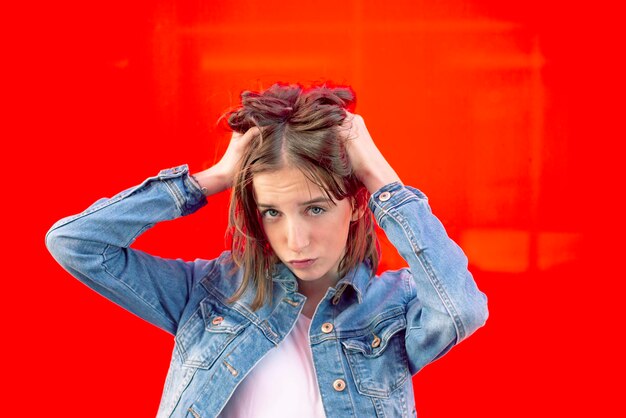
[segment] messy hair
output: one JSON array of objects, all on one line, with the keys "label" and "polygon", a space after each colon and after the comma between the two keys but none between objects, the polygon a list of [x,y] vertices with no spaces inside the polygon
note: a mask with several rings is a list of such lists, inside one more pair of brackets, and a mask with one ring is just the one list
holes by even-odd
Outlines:
[{"label": "messy hair", "polygon": [[324,85],[305,88],[300,85],[275,84],[263,92],[245,91],[241,93],[241,106],[227,113],[228,124],[232,130],[242,133],[253,127],[259,128],[259,134],[251,140],[233,182],[230,205],[228,233],[231,239],[232,258],[238,268],[243,268],[243,281],[230,300],[236,301],[252,286],[256,293],[251,307],[254,311],[271,299],[273,285],[272,276],[276,265],[280,261],[273,251],[264,232],[261,215],[256,203],[252,182],[254,175],[276,171],[287,166],[296,167],[312,182],[320,187],[331,201],[350,199],[353,207],[363,214],[350,225],[346,251],[338,266],[339,278],[363,262],[368,263],[373,273],[377,270],[380,255],[378,242],[371,213],[366,207],[370,194],[354,174],[339,129],[346,116],[346,110],[354,105],[355,97],[351,88]]}]

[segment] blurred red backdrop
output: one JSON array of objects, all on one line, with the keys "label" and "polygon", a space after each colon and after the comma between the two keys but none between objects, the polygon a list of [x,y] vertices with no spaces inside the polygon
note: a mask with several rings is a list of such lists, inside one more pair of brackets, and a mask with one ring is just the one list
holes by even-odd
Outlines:
[{"label": "blurred red backdrop", "polygon": [[[115,0],[99,4],[63,0],[9,5],[3,15],[3,122],[5,185],[3,258],[7,266],[2,297],[2,313],[5,323],[3,416],[150,417],[156,413],[173,343],[172,337],[132,316],[84,287],[56,265],[44,248],[44,233],[57,219],[80,211],[98,198],[112,195],[167,167],[187,163],[196,172],[219,159],[230,137],[215,121],[247,89],[262,89],[277,81],[309,83],[328,80],[352,86],[358,95],[356,111],[364,116],[373,137],[405,183],[422,189],[453,238],[466,250],[478,284],[488,294],[491,315],[486,327],[414,378],[419,417],[490,417],[623,416],[621,379],[625,370],[620,339],[624,270],[619,264],[624,227],[623,182],[623,50],[622,14],[608,2],[545,5],[535,1],[513,4],[492,0],[299,2],[235,0],[130,2]],[[224,192],[197,215],[154,227],[135,246],[165,257],[215,257],[223,250],[228,196]],[[391,246],[384,244],[385,269],[403,265]]]}]

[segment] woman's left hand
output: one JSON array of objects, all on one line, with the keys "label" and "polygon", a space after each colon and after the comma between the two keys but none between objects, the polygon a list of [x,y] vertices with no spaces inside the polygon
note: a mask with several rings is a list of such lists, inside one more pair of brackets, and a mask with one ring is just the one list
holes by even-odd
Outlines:
[{"label": "woman's left hand", "polygon": [[341,126],[340,130],[346,145],[346,150],[356,176],[372,194],[385,185],[396,181],[400,181],[399,177],[384,157],[377,147],[368,131],[363,118],[360,115],[351,113],[346,111],[347,116]]}]

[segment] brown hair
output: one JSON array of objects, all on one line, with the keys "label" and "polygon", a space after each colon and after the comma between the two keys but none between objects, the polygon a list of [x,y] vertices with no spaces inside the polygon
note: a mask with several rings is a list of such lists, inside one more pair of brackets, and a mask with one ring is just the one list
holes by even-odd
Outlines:
[{"label": "brown hair", "polygon": [[367,207],[369,192],[355,176],[339,133],[340,126],[346,117],[345,109],[355,104],[354,92],[348,87],[313,86],[306,89],[299,85],[275,84],[263,92],[244,91],[241,95],[241,106],[227,114],[230,128],[242,134],[256,125],[261,133],[251,140],[248,151],[243,158],[238,172],[233,182],[230,206],[228,235],[231,239],[232,257],[237,267],[243,268],[243,282],[230,300],[238,300],[250,286],[254,286],[256,291],[252,309],[256,309],[269,300],[272,293],[272,273],[278,260],[265,236],[259,211],[256,205],[252,182],[253,176],[260,173],[275,171],[289,165],[299,168],[308,179],[319,186],[332,201],[349,198],[362,215],[350,225],[346,253],[339,263],[338,272],[340,277],[364,261],[369,264],[373,275],[377,268],[380,254],[372,216]]}]

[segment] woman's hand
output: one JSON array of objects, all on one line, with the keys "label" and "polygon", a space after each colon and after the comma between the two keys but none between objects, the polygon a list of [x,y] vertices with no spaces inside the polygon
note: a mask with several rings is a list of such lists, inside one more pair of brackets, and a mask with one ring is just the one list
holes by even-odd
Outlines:
[{"label": "woman's hand", "polygon": [[219,162],[208,169],[193,175],[199,184],[206,190],[204,194],[209,195],[218,193],[231,187],[240,162],[244,154],[247,150],[251,139],[258,135],[260,131],[255,126],[242,134],[237,132],[233,132],[227,149]]},{"label": "woman's hand", "polygon": [[350,113],[346,111],[347,116],[341,126],[341,131],[346,143],[346,150],[356,176],[372,194],[385,185],[400,180],[396,173],[386,160],[375,144],[367,129],[363,118],[359,115]]}]

